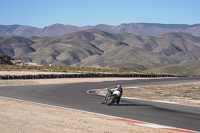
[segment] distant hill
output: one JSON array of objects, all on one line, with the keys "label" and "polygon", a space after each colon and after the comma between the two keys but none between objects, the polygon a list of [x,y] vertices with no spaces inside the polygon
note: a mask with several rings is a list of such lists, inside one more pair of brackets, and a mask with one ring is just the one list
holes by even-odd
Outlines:
[{"label": "distant hill", "polygon": [[16,36],[3,36],[1,37],[0,38],[0,54],[5,54],[12,57],[19,57],[23,56],[22,57],[27,54],[31,52],[34,52],[35,51],[31,46],[34,42],[31,40],[27,38]]},{"label": "distant hill", "polygon": [[[117,34],[105,32],[100,30],[91,29],[53,37],[37,37],[35,36],[28,38],[16,36],[8,36],[0,37],[0,53],[4,53],[11,56],[15,59],[19,59],[28,62],[34,62],[40,64],[47,65],[52,64],[56,65],[60,65],[92,67],[97,66],[113,68],[129,69],[139,71],[165,72],[168,73],[172,72],[184,74],[189,74],[195,75],[200,73],[199,65],[200,63],[200,37],[196,37],[186,33],[181,32],[177,33],[170,33],[164,34],[157,36],[141,36],[128,33],[123,33]],[[173,69],[174,71],[170,71]]]},{"label": "distant hill", "polygon": [[41,37],[46,36],[58,36],[63,35],[69,33],[91,29],[96,29],[111,33],[130,33],[138,35],[153,36],[155,36],[167,33],[174,32],[182,32],[190,34],[196,36],[200,36],[200,24],[193,25],[179,24],[167,24],[147,23],[125,23],[116,26],[101,24],[94,26],[86,26],[80,27],[71,25],[55,24],[42,28],[38,28],[30,26],[20,25],[0,25],[0,36],[4,36],[8,35],[15,36],[21,36],[26,37],[37,36]]}]

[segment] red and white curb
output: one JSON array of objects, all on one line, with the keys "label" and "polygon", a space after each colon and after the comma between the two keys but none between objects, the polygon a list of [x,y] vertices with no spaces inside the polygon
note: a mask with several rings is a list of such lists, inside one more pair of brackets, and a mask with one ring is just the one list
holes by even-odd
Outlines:
[{"label": "red and white curb", "polygon": [[[131,123],[136,125],[140,125],[142,126],[154,128],[166,130],[178,132],[183,133],[199,133],[196,131],[189,130],[173,127],[167,126],[151,123],[149,123],[141,121],[129,119],[121,118],[116,118],[113,120],[124,122]],[[150,99],[146,99],[134,98],[128,97],[124,97],[122,98],[129,99],[141,100],[145,101],[160,102],[174,104],[184,105],[189,106],[200,107],[200,106],[196,104],[182,103],[173,102],[167,101],[154,100]],[[92,94],[104,96],[104,94],[100,94],[100,92],[98,91],[103,90],[107,90],[105,89],[95,89],[91,90],[88,90],[87,93]]]},{"label": "red and white curb", "polygon": [[17,98],[12,98],[8,97],[0,96],[0,98],[4,98],[17,101],[29,103],[40,105],[52,107],[63,109],[69,109],[67,110],[77,111],[85,113],[89,113],[95,115],[103,116],[113,118],[113,120],[118,121],[131,123],[136,125],[140,125],[148,127],[162,129],[167,130],[174,131],[182,133],[198,133],[198,132],[190,130],[188,130],[177,128],[166,126],[150,123],[145,122],[141,121],[134,120],[130,119],[127,119],[119,117],[108,115],[97,113],[81,110],[70,108],[58,106],[52,105],[42,103],[34,102],[25,100],[15,99]]},{"label": "red and white curb", "polygon": [[156,124],[144,122],[139,121],[135,120],[123,119],[113,119],[115,120],[124,122],[131,123],[137,125],[148,127],[160,129],[174,131],[182,133],[199,133],[195,131],[182,129],[173,127],[167,126]]}]

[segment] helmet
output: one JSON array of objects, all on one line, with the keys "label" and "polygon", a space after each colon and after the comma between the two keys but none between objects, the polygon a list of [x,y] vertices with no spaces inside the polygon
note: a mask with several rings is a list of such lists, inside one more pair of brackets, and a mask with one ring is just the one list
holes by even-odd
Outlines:
[{"label": "helmet", "polygon": [[120,88],[121,88],[121,85],[118,85],[115,87]]}]

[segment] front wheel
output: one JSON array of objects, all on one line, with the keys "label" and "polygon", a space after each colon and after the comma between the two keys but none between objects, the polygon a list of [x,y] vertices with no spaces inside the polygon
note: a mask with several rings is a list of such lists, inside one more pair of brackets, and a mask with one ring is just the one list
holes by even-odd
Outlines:
[{"label": "front wheel", "polygon": [[109,106],[110,105],[115,101],[116,97],[115,95],[112,95],[107,99],[106,104]]}]

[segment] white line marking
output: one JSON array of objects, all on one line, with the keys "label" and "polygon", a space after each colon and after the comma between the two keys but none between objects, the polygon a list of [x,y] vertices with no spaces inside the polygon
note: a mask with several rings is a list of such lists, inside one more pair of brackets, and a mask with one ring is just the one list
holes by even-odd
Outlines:
[{"label": "white line marking", "polygon": [[87,111],[76,109],[65,107],[58,106],[54,105],[47,104],[35,102],[24,100],[13,98],[8,97],[0,96],[0,98],[4,98],[18,101],[23,102],[35,104],[40,105],[52,107],[63,109],[71,110],[73,111],[77,111],[85,113],[89,113],[90,114],[102,116],[109,117],[115,119],[123,119],[135,121],[146,123],[148,124],[136,124],[134,125],[138,125],[154,128],[163,128],[178,129],[182,129],[182,130],[195,132],[197,131],[188,130],[180,128],[173,127],[161,125],[152,123],[148,123],[143,121],[141,121],[130,119],[125,118],[121,117],[120,117],[109,115],[98,113]]}]

